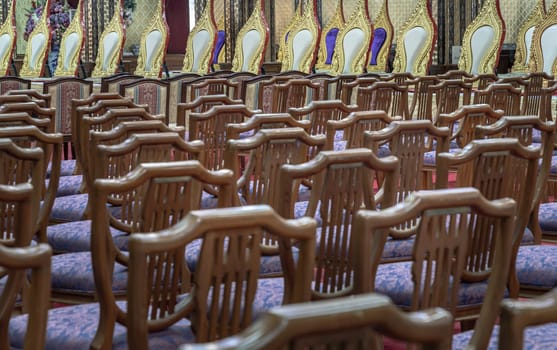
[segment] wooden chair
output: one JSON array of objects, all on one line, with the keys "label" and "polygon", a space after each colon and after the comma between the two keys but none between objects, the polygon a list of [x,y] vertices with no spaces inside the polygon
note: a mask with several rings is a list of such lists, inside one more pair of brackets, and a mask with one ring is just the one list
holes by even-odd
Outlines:
[{"label": "wooden chair", "polygon": [[120,86],[126,84],[142,79],[142,77],[138,75],[131,74],[125,73],[118,73],[118,74],[101,77],[101,84],[100,93],[120,93]]},{"label": "wooden chair", "polygon": [[557,73],[557,67],[555,63],[557,56],[557,52],[548,44],[551,42],[551,38],[555,35],[557,20],[557,4],[552,4],[546,14],[540,22],[538,22],[533,34],[531,48],[531,53],[529,65],[529,71],[534,72],[545,72],[546,74],[555,76]]},{"label": "wooden chair", "polygon": [[251,326],[240,334],[210,343],[181,345],[180,350],[207,350],[216,348],[224,350],[237,350],[245,347],[254,350],[267,349],[271,350],[322,347],[328,346],[349,347],[353,349],[369,349],[381,342],[377,335],[384,335],[413,344],[420,344],[429,349],[445,349],[450,347],[450,335],[452,331],[452,316],[445,310],[438,308],[410,313],[404,313],[394,306],[390,299],[378,294],[364,294],[356,296],[278,307],[266,312]]},{"label": "wooden chair", "polygon": [[45,132],[50,133],[55,133],[55,114],[56,112],[54,108],[45,108],[41,107],[35,102],[9,102],[0,106],[0,113],[4,116],[2,119],[5,126],[9,120],[8,116],[18,114],[25,114],[36,120],[29,120],[25,118],[27,124],[35,125],[40,128]]},{"label": "wooden chair", "polygon": [[343,10],[343,0],[338,0],[336,9],[334,13],[330,18],[328,23],[323,28],[321,37],[319,43],[317,61],[315,66],[316,72],[330,72],[339,31],[345,26],[345,20]]},{"label": "wooden chair", "polygon": [[198,74],[194,73],[181,73],[165,80],[169,85],[168,91],[169,95],[168,99],[169,101],[169,123],[177,123],[177,110],[175,106],[181,103],[187,103],[183,99],[182,87],[184,82],[189,82],[202,77]]},{"label": "wooden chair", "polygon": [[377,82],[367,87],[359,87],[357,94],[357,102],[358,110],[362,111],[371,110],[381,110],[392,116],[399,116],[406,120],[410,119],[408,97],[408,88],[393,82]]},{"label": "wooden chair", "polygon": [[137,65],[134,74],[142,76],[146,78],[160,78],[164,67],[164,62],[169,39],[169,29],[166,21],[165,10],[165,0],[158,0],[156,9],[150,21],[145,28],[140,41],[139,55],[137,59]]},{"label": "wooden chair", "polygon": [[84,26],[83,12],[84,0],[78,2],[73,18],[71,22],[64,32],[60,44],[60,50],[56,68],[52,75],[57,77],[66,76],[77,76],[80,63],[81,54],[85,41],[84,32],[85,24]]},{"label": "wooden chair", "polygon": [[189,125],[188,119],[190,113],[201,113],[209,111],[213,106],[222,105],[226,105],[243,104],[243,101],[239,99],[235,100],[226,95],[222,94],[217,94],[215,95],[206,95],[200,96],[193,101],[188,103],[181,103],[177,105],[177,111],[176,124],[179,126],[184,126]]},{"label": "wooden chair", "polygon": [[374,29],[372,39],[367,67],[366,68],[367,72],[385,72],[389,71],[389,57],[391,49],[391,46],[394,34],[394,29],[389,14],[389,4],[388,0],[383,0],[382,5],[373,23]]},{"label": "wooden chair", "polygon": [[316,0],[309,0],[304,2],[304,7],[302,12],[302,2],[299,3],[294,16],[290,21],[285,31],[284,38],[281,42],[279,49],[278,61],[281,61],[281,72],[292,71],[301,71],[308,74],[312,71],[316,59],[316,55],[321,33],[320,26],[317,16]]},{"label": "wooden chair", "polygon": [[0,95],[4,95],[11,90],[31,90],[31,80],[10,76],[0,76]]},{"label": "wooden chair", "polygon": [[[15,15],[16,1],[12,1],[5,16],[4,15],[5,20],[0,26],[0,76],[2,77],[8,75],[13,62],[13,53],[15,48],[17,32],[16,31],[16,19]],[[0,94],[3,94],[4,92],[0,83]],[[12,74],[17,75],[15,71]]]},{"label": "wooden chair", "polygon": [[190,84],[189,89],[190,96],[188,101],[193,101],[202,96],[213,95],[224,95],[228,96],[233,99],[240,99],[240,83],[232,81],[227,78],[211,78],[209,79],[204,79],[198,83],[194,83]]},{"label": "wooden chair", "polygon": [[428,75],[433,52],[437,39],[437,29],[431,13],[430,0],[419,0],[413,12],[399,31],[397,42],[397,47],[393,64],[393,72],[408,72],[416,76]]},{"label": "wooden chair", "polygon": [[285,113],[291,108],[301,108],[308,105],[313,101],[317,101],[322,99],[319,93],[321,87],[307,79],[291,79],[281,84],[276,84],[273,88],[273,93],[271,107],[270,111],[266,111],[264,112],[277,113]]},{"label": "wooden chair", "polygon": [[186,49],[183,63],[182,72],[187,73],[206,74],[210,72],[213,61],[213,54],[217,40],[218,34],[213,9],[214,7],[213,0],[206,1],[205,7],[201,15],[196,21],[195,25],[188,36],[186,44]]},{"label": "wooden chair", "polygon": [[18,95],[22,95],[27,96],[33,99],[33,101],[39,103],[40,106],[48,108],[51,104],[51,96],[48,94],[43,94],[33,89],[20,89],[16,90],[9,90],[3,95],[10,95],[8,96]]},{"label": "wooden chair", "polygon": [[466,83],[461,80],[454,80],[444,80],[437,85],[428,88],[435,92],[436,108],[434,120],[432,121],[436,122],[440,115],[454,112],[463,106],[469,105],[471,103],[472,83]]},{"label": "wooden chair", "polygon": [[494,73],[499,59],[499,56],[505,36],[505,24],[499,6],[499,0],[487,0],[483,5],[475,19],[467,26],[463,36],[461,53],[457,69],[473,74]]},{"label": "wooden chair", "polygon": [[521,105],[522,91],[513,87],[511,84],[503,84],[495,83],[490,85],[484,90],[476,91],[474,95],[474,104],[488,104],[494,109],[503,111],[505,115],[521,115]]},{"label": "wooden chair", "polygon": [[546,15],[546,11],[545,0],[538,0],[526,20],[520,25],[517,36],[516,44],[515,59],[512,68],[512,72],[528,72],[530,69],[530,58],[532,50],[533,35],[536,27],[540,25]]},{"label": "wooden chair", "polygon": [[[514,225],[516,203],[508,198],[489,201],[477,190],[470,187],[438,191],[419,191],[402,203],[380,211],[362,210],[356,214],[351,242],[354,248],[351,259],[355,266],[354,276],[362,276],[363,286],[354,286],[359,289],[370,290],[389,295],[396,305],[402,305],[405,310],[414,311],[437,307],[445,308],[457,318],[460,305],[471,301],[474,296],[481,295],[482,312],[475,326],[473,339],[460,343],[460,348],[468,347],[482,349],[488,348],[489,336],[499,314],[499,304],[504,296],[512,254],[512,232]],[[383,246],[393,227],[413,219],[418,219],[416,240],[411,261],[381,264]],[[471,282],[488,278],[481,294],[468,290]],[[484,252],[477,250],[474,244],[476,238],[485,240]],[[475,266],[471,271],[470,264]]]},{"label": "wooden chair", "polygon": [[[20,72],[20,76],[24,78],[37,78],[42,76],[44,69],[48,51],[50,46],[51,36],[51,29],[49,23],[49,15],[50,11],[43,11],[34,28],[28,38],[22,66]],[[49,10],[51,6],[51,0],[46,0],[42,7]]]},{"label": "wooden chair", "polygon": [[226,135],[229,140],[235,140],[255,135],[260,130],[264,129],[293,128],[302,128],[305,132],[309,131],[311,124],[309,120],[300,120],[296,119],[287,113],[270,113],[268,114],[256,114],[243,123],[234,124],[232,123],[227,125]]},{"label": "wooden chair", "polygon": [[434,92],[430,87],[437,85],[440,81],[438,77],[425,75],[425,76],[417,77],[413,83],[415,87],[414,90],[411,104],[409,110],[410,115],[412,119],[421,120],[433,120]]},{"label": "wooden chair", "polygon": [[304,75],[294,72],[289,72],[288,75],[272,76],[260,76],[249,79],[243,81],[242,85],[243,85],[242,89],[245,94],[244,100],[247,106],[253,105],[251,108],[258,108],[267,113],[272,113],[273,103],[275,99],[275,86],[285,83],[292,79],[302,79]]},{"label": "wooden chair", "polygon": [[357,100],[358,92],[359,88],[367,87],[372,85],[379,80],[375,77],[358,77],[351,81],[344,81],[338,85],[341,85],[339,90],[340,94],[339,99],[344,103],[348,105],[351,104],[357,104]]},{"label": "wooden chair", "polygon": [[236,40],[236,46],[234,51],[234,55],[232,63],[232,71],[237,72],[251,72],[256,74],[260,73],[261,68],[265,56],[265,52],[269,37],[269,30],[264,13],[264,4],[262,0],[255,1],[253,12],[238,33]]},{"label": "wooden chair", "polygon": [[98,78],[115,74],[118,70],[122,55],[125,38],[125,28],[122,16],[122,5],[121,1],[116,1],[115,4],[114,14],[112,18],[105,27],[99,39],[99,47],[95,63],[95,67],[91,73],[91,77]]},{"label": "wooden chair", "polygon": [[437,77],[441,80],[461,80],[472,79],[476,76],[475,75],[466,71],[458,69],[454,70],[450,70],[445,73],[437,75]]},{"label": "wooden chair", "polygon": [[126,97],[130,97],[134,103],[141,105],[147,105],[151,113],[159,115],[164,115],[166,123],[169,124],[169,83],[161,80],[145,78],[146,79],[141,79],[125,84],[120,85],[119,95]]},{"label": "wooden chair", "polygon": [[288,110],[289,114],[299,120],[308,120],[312,123],[309,132],[312,135],[325,134],[326,130],[327,121],[332,120],[339,120],[344,118],[351,113],[357,111],[357,107],[354,105],[347,105],[338,100],[326,100],[321,101],[313,101],[307,106],[300,108],[292,108]]},{"label": "wooden chair", "polygon": [[[316,234],[316,259],[313,271],[312,300],[324,299],[366,292],[355,288],[356,284],[365,282],[355,282],[354,278],[362,278],[363,275],[354,274],[355,264],[350,263],[354,248],[349,242],[352,234],[353,219],[357,212],[365,208],[373,210],[379,205],[383,208],[387,208],[393,203],[396,178],[395,174],[398,170],[398,160],[394,157],[377,158],[371,150],[359,148],[336,152],[322,151],[309,161],[301,164],[282,165],[279,177],[279,190],[276,204],[280,214],[287,218],[306,216],[317,219],[321,224]],[[311,178],[312,188],[309,200],[305,205],[294,205],[298,194],[300,181]],[[374,186],[374,174],[377,170],[386,173],[384,182],[379,186]],[[369,279],[369,273],[364,279]]]},{"label": "wooden chair", "polygon": [[367,1],[358,0],[352,14],[338,33],[330,69],[330,75],[353,74],[359,74],[363,73],[367,64],[367,59],[370,48],[373,32],[373,27],[370,20]]}]

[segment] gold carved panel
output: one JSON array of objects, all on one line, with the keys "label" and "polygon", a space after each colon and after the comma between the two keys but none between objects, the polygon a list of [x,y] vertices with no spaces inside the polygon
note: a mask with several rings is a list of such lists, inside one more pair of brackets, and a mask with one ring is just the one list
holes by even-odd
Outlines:
[{"label": "gold carved panel", "polygon": [[[546,14],[545,7],[545,0],[538,0],[535,7],[526,20],[519,29],[516,41],[515,61],[511,71],[518,72],[527,72],[529,68],[530,51],[532,42],[527,43],[526,38],[527,33],[532,32],[543,20]],[[532,37],[533,39],[533,32]]]},{"label": "gold carved panel", "polygon": [[[500,11],[498,0],[486,0],[478,15],[467,27],[463,37],[461,53],[460,59],[458,65],[459,70],[474,74],[485,74],[494,73],[505,36],[505,24]],[[495,33],[491,43],[485,55],[481,58],[476,70],[473,66],[474,60],[472,49],[472,39],[477,30],[483,27],[491,27]]]},{"label": "gold carved panel", "polygon": [[[212,62],[214,49],[217,38],[217,28],[213,12],[213,0],[207,0],[205,8],[202,14],[196,23],[189,35],[187,41],[183,65],[182,72],[189,72],[201,74],[206,74],[210,71]],[[201,31],[206,31],[209,39],[209,42],[205,50],[200,52],[194,52],[194,40]],[[197,61],[197,67],[194,66]]]},{"label": "gold carved panel", "polygon": [[[263,10],[263,0],[258,0],[251,15],[238,33],[236,43],[232,65],[232,70],[236,72],[245,71],[250,72],[255,74],[259,74],[264,58],[265,52],[269,37],[269,30]],[[259,40],[253,48],[253,52],[250,53],[251,58],[244,57],[244,40],[247,34],[249,36],[252,31],[259,33]],[[248,63],[244,61],[249,60]]]},{"label": "gold carved panel", "polygon": [[[169,31],[165,15],[165,0],[159,0],[157,4],[157,8],[151,22],[149,24],[143,33],[141,38],[139,55],[137,61],[137,66],[134,74],[143,76],[147,78],[159,78],[161,75],[167,48],[169,38],[168,33]],[[157,46],[155,46],[151,52],[148,52],[149,47],[149,43],[148,39],[150,34],[160,32],[160,41]]]},{"label": "gold carved panel", "polygon": [[[532,43],[530,61],[530,71],[535,72],[540,72],[544,71],[549,74],[553,75],[557,75],[557,59],[553,58],[553,62],[545,62],[544,57],[544,48],[542,42],[544,33],[549,29],[555,29],[557,26],[557,1],[554,1],[543,20],[536,28],[532,39]],[[555,37],[550,38],[552,46],[555,42]]]},{"label": "gold carved panel", "polygon": [[[76,76],[78,70],[81,51],[83,47],[84,39],[83,0],[80,0],[78,4],[75,14],[70,24],[63,34],[60,45],[60,50],[57,63],[57,67],[54,73],[55,77],[64,76]],[[69,57],[67,61],[65,59],[68,55],[67,48],[74,50]],[[72,47],[68,40],[75,40],[76,45]]]},{"label": "gold carved panel", "polygon": [[20,76],[26,78],[34,78],[42,76],[44,70],[45,62],[50,44],[51,36],[51,32],[48,19],[51,5],[51,0],[47,0],[42,11],[41,16],[34,29],[29,36],[26,47],[26,49],[22,67],[20,72]]},{"label": "gold carved panel", "polygon": [[4,23],[0,27],[0,37],[7,37],[9,40],[8,46],[7,44],[4,53],[0,53],[0,76],[8,75],[16,40],[15,13],[15,6],[16,0],[12,0],[8,12],[5,17]]},{"label": "gold carved panel", "polygon": [[277,55],[277,62],[283,62],[285,54],[285,51],[287,51],[287,43],[294,26],[302,19],[302,1],[300,0],[295,10],[294,15],[288,23],[285,28],[283,32],[279,37],[279,44],[278,42],[279,47]]},{"label": "gold carved panel", "polygon": [[[374,36],[370,50],[370,58],[368,59],[367,70],[369,72],[386,72],[388,68],[388,60],[394,33],[393,26],[389,14],[389,0],[384,0],[382,5],[373,24],[374,30]],[[377,52],[373,52],[373,44],[378,38],[377,34],[378,30],[384,30],[385,37],[381,46]],[[376,62],[372,62],[373,59]]]},{"label": "gold carved panel", "polygon": [[[95,78],[112,75],[116,73],[119,66],[119,62],[121,58],[125,34],[124,24],[123,23],[121,2],[116,0],[116,7],[112,18],[101,35],[99,42],[95,64],[95,67],[92,72],[91,77]],[[117,41],[114,47],[116,48],[111,52],[108,53],[105,61],[105,48],[103,44],[106,40],[109,40],[109,36],[115,37]]]},{"label": "gold carved panel", "polygon": [[328,50],[334,50],[336,45],[336,41],[338,41],[338,32],[335,44],[328,48],[327,45],[328,35],[334,31],[340,32],[340,30],[344,27],[345,23],[343,8],[343,0],[338,0],[337,6],[334,13],[323,29],[321,37],[319,42],[319,46],[316,67],[315,65],[316,70],[320,70],[329,71],[331,67],[333,53]]}]

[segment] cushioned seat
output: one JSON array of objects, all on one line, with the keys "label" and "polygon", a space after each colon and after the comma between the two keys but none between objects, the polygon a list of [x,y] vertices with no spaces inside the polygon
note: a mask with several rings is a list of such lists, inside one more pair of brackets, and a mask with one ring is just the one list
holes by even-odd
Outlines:
[{"label": "cushioned seat", "polygon": [[[76,167],[76,161],[75,159],[72,159],[68,160],[63,160],[61,163],[61,171],[60,176],[68,176],[73,175]],[[51,172],[51,164],[49,164],[47,170],[47,177],[49,177]]]},{"label": "cushioned seat", "polygon": [[517,256],[516,265],[517,276],[521,286],[541,289],[545,290],[553,288],[557,286],[557,247],[549,245],[533,245],[531,246],[523,246],[519,248]]},{"label": "cushioned seat", "polygon": [[[52,257],[52,292],[77,293],[81,295],[92,296],[96,293],[92,261],[90,252],[79,252],[75,253],[60,254]],[[128,275],[127,268],[119,264],[115,264],[113,276],[112,289],[115,294],[124,295],[126,291]]]},{"label": "cushioned seat", "polygon": [[[557,342],[557,322],[544,325],[526,328],[524,335],[523,349],[535,350],[536,349],[555,349]],[[453,338],[452,349],[464,349],[468,345],[473,333],[471,330],[454,335]],[[500,328],[497,324],[493,329],[487,350],[499,350],[498,343],[499,332]]]},{"label": "cushioned seat", "polygon": [[539,211],[538,218],[541,230],[546,234],[557,234],[557,202],[552,202],[550,203],[541,203],[539,207]]},{"label": "cushioned seat", "polygon": [[[88,194],[75,194],[77,195],[72,195],[56,198],[49,217],[51,221],[58,222],[66,222],[79,221],[83,220],[88,200]],[[110,206],[109,210],[115,217],[119,217],[120,208],[116,206]]]},{"label": "cushioned seat", "polygon": [[[59,181],[58,188],[56,193],[56,197],[60,197],[79,194],[83,179],[82,175],[73,175],[69,176],[61,176]],[[49,179],[45,179],[45,183],[48,188]]]},{"label": "cushioned seat", "polygon": [[[85,220],[81,221],[76,221],[47,226],[47,240],[55,252],[60,253],[69,253],[90,251],[91,247],[90,241],[91,239],[91,220]],[[122,249],[127,248],[127,242],[128,234],[113,227],[110,227],[113,240],[116,246]]]},{"label": "cushioned seat", "polygon": [[[411,304],[412,296],[414,288],[411,271],[412,262],[399,262],[393,263],[379,264],[375,280],[375,292],[389,296],[396,305],[409,307]],[[460,289],[458,296],[459,300],[457,306],[460,305],[468,307],[473,306],[480,306],[483,302],[484,297],[486,294],[488,285],[487,280],[476,283],[467,283],[461,282]]]}]

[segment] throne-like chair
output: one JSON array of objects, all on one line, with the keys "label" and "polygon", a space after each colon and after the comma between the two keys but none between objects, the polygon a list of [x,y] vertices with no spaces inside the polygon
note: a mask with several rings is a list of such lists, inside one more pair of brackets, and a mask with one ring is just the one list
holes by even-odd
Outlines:
[{"label": "throne-like chair", "polygon": [[12,62],[12,58],[15,47],[16,39],[15,11],[16,0],[12,0],[6,18],[4,22],[0,27],[0,76],[4,76],[9,74],[10,66]]},{"label": "throne-like chair", "polygon": [[114,75],[118,70],[122,55],[123,47],[125,39],[125,29],[122,16],[122,6],[121,1],[117,1],[113,17],[105,28],[100,38],[98,50],[94,68],[90,77],[97,78]]},{"label": "throne-like chair", "polygon": [[339,31],[336,43],[331,66],[330,74],[334,75],[349,74],[359,74],[363,73],[367,64],[367,59],[373,33],[373,27],[369,18],[367,0],[359,0],[353,12],[343,28]]},{"label": "throne-like chair", "polygon": [[373,24],[374,26],[373,38],[370,51],[367,67],[367,72],[387,72],[389,68],[388,65],[388,60],[394,33],[393,25],[390,19],[388,8],[388,0],[384,0],[381,8]]},{"label": "throne-like chair", "polygon": [[[51,39],[51,30],[48,19],[50,10],[44,10],[36,24],[34,29],[29,36],[23,61],[23,64],[20,72],[20,76],[26,78],[36,78],[43,75],[47,54]],[[51,0],[47,0],[43,5],[45,9],[50,9],[51,4]]]},{"label": "throne-like chair", "polygon": [[533,37],[535,30],[541,23],[546,15],[545,4],[545,0],[539,0],[529,16],[521,26],[518,32],[516,42],[515,60],[512,69],[513,72],[529,72],[530,59]]},{"label": "throne-like chair", "polygon": [[204,10],[188,37],[186,46],[186,50],[183,65],[182,72],[189,73],[206,74],[210,72],[213,58],[213,54],[217,40],[218,35],[213,10],[213,0],[208,0]]},{"label": "throne-like chair", "polygon": [[236,39],[236,44],[234,56],[232,64],[232,71],[237,72],[250,72],[255,74],[259,74],[265,55],[265,51],[269,38],[269,29],[265,17],[263,9],[264,4],[263,0],[257,0],[255,4],[254,10],[249,18],[239,32]]},{"label": "throne-like chair", "polygon": [[84,43],[84,38],[83,5],[84,1],[79,1],[76,11],[72,20],[62,37],[56,70],[55,69],[54,76],[58,77],[63,76],[75,76],[77,75],[80,62],[80,58]]},{"label": "throne-like chair", "polygon": [[555,44],[555,39],[557,35],[557,2],[554,1],[546,16],[536,28],[533,35],[532,44],[532,50],[530,64],[530,71],[537,72],[544,72],[550,75],[557,75],[557,47]]},{"label": "throne-like chair", "polygon": [[459,70],[476,75],[494,73],[498,62],[505,35],[505,23],[501,14],[499,6],[499,0],[486,0],[477,17],[468,25],[463,36],[461,54],[458,65]]},{"label": "throne-like chair", "polygon": [[396,51],[393,66],[393,72],[400,73],[410,73],[415,76],[423,76],[428,74],[433,52],[437,39],[437,28],[431,13],[430,0],[419,0],[416,7],[400,30],[396,45]]},{"label": "throne-like chair", "polygon": [[324,28],[322,32],[323,34],[320,39],[319,44],[317,63],[315,67],[316,71],[330,71],[331,65],[339,31],[344,27],[345,23],[343,9],[343,0],[339,0],[335,13]]},{"label": "throne-like chair", "polygon": [[167,47],[169,39],[169,31],[165,16],[165,0],[159,0],[157,3],[157,8],[152,20],[144,31],[141,38],[139,55],[137,61],[137,66],[134,74],[143,76],[146,78],[159,78],[162,74]]},{"label": "throne-like chair", "polygon": [[290,71],[299,71],[310,74],[315,62],[317,45],[320,35],[320,28],[316,13],[316,0],[306,0],[303,11],[301,10],[302,4],[301,0],[299,4],[294,17],[287,28],[279,53],[279,59],[282,63],[281,72]]}]

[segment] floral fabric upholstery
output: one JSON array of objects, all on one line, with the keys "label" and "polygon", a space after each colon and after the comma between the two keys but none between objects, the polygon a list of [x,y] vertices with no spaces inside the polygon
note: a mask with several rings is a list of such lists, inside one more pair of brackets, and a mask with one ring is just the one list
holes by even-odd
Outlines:
[{"label": "floral fabric upholstery", "polygon": [[[92,303],[53,309],[49,310],[46,341],[46,350],[88,349],[97,329],[99,318],[99,303]],[[188,320],[184,319],[167,329],[149,334],[149,348],[158,350],[175,349],[181,344],[194,342],[195,338]],[[263,311],[282,304],[283,294],[283,278],[271,278],[269,279],[259,279],[258,286],[253,306],[254,310],[253,314],[256,319]],[[27,315],[14,317],[10,322],[9,329],[11,347],[15,349],[22,349],[24,340],[27,321]],[[117,323],[114,330],[113,349],[127,349],[127,328]],[[126,303],[122,301],[117,303],[125,311]]]},{"label": "floral fabric upholstery", "polygon": [[[57,308],[49,310],[47,327],[46,344],[45,350],[88,349],[98,327],[99,315],[99,303],[77,305],[69,307]],[[149,334],[149,349],[175,349],[181,344],[195,342],[195,337],[190,327],[190,323],[186,318],[167,329]],[[22,349],[23,345],[27,321],[27,315],[22,315],[12,319],[9,326],[10,344],[13,349]],[[127,328],[117,323],[114,330],[113,349],[123,350],[128,349],[127,342]],[[125,308],[125,302],[119,302],[120,307]]]},{"label": "floral fabric upholstery", "polygon": [[[83,178],[82,175],[70,175],[68,176],[64,176],[60,177],[56,197],[60,197],[72,195],[79,194]],[[45,183],[48,187],[49,179],[45,179]]]},{"label": "floral fabric upholstery", "polygon": [[[69,253],[90,251],[91,247],[91,220],[84,220],[82,221],[77,221],[48,226],[47,229],[47,239],[55,253]],[[110,229],[115,244],[118,248],[123,249],[127,248],[128,234],[115,228],[111,227]]]},{"label": "floral fabric upholstery", "polygon": [[[66,222],[79,221],[83,220],[86,207],[87,207],[88,198],[88,194],[76,194],[78,195],[73,195],[61,197],[57,197],[54,202],[54,204],[49,217],[51,221],[58,222]],[[119,217],[120,213],[120,208],[117,206],[109,206],[109,210],[114,217]]]},{"label": "floral fabric upholstery", "polygon": [[[435,157],[436,155],[436,151],[429,151],[424,154],[424,166],[434,166],[436,165],[436,161]],[[449,151],[449,153],[458,153],[463,150],[460,148],[450,148]]]},{"label": "floral fabric upholstery", "polygon": [[550,289],[557,286],[557,246],[545,245],[533,245],[529,246],[521,246],[518,251],[516,263],[516,268],[518,279],[521,285],[546,289]]},{"label": "floral fabric upholstery", "polygon": [[[550,323],[548,324],[532,327],[525,328],[523,350],[540,350],[557,349],[557,323]],[[459,333],[453,336],[453,340],[452,349],[456,350],[465,349],[471,338],[473,331],[467,331],[465,332]],[[498,344],[499,332],[499,327],[497,324],[492,332],[487,350],[499,350]]]},{"label": "floral fabric upholstery", "polygon": [[[390,263],[380,264],[378,268],[375,280],[375,292],[389,296],[396,305],[405,306],[410,307],[414,285],[412,281],[411,268],[412,262],[398,262],[396,263]],[[461,283],[460,290],[458,294],[459,301],[457,305],[464,306],[478,306],[482,304],[484,296],[487,290],[487,282],[481,282],[477,283]]]},{"label": "floral fabric upholstery", "polygon": [[545,234],[550,234],[552,233],[557,235],[557,202],[552,202],[550,203],[541,203],[539,207],[539,213],[538,217],[541,229]]},{"label": "floral fabric upholstery", "polygon": [[398,239],[396,240],[389,237],[386,242],[383,250],[382,257],[384,261],[394,260],[409,259],[412,255],[415,238],[413,236],[406,239]]},{"label": "floral fabric upholstery", "polygon": [[[60,176],[68,176],[73,175],[76,167],[76,161],[75,159],[72,159],[68,160],[62,160],[61,165],[61,172]],[[50,163],[47,169],[47,173],[46,176],[49,177],[51,172],[51,166]]]},{"label": "floral fabric upholstery", "polygon": [[[93,274],[92,260],[90,252],[80,252],[76,253],[59,254],[52,257],[52,291],[68,293],[78,292],[82,295],[89,295],[93,296],[95,292],[95,284]],[[113,291],[118,294],[124,294],[127,287],[127,267],[116,263],[114,268],[113,279]]]}]

